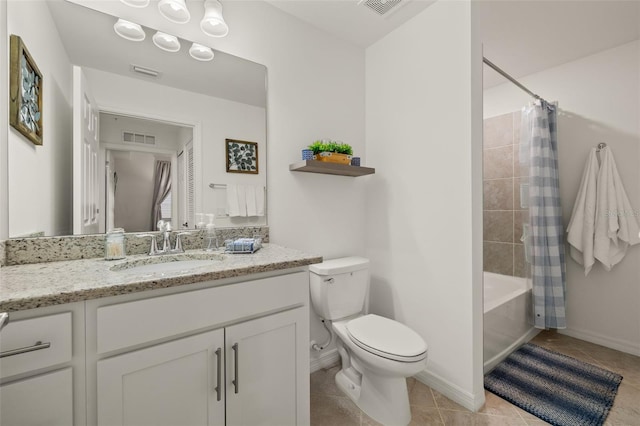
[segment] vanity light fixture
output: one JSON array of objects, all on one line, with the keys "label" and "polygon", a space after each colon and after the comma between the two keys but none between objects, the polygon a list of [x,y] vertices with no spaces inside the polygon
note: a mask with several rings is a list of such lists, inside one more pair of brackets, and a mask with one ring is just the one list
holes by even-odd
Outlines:
[{"label": "vanity light fixture", "polygon": [[190,49],[189,48],[189,53],[193,59],[200,61],[211,61],[214,57],[214,53],[212,49],[197,43],[193,43]]},{"label": "vanity light fixture", "polygon": [[147,6],[150,2],[150,0],[119,0],[123,3],[128,6],[134,7],[137,8],[143,8]]},{"label": "vanity light fixture", "polygon": [[146,35],[144,31],[140,25],[132,22],[121,19],[117,19],[119,20],[114,24],[114,30],[119,36],[128,40],[135,41],[142,41],[145,39]]},{"label": "vanity light fixture", "polygon": [[229,29],[222,15],[222,4],[217,0],[205,0],[204,3],[205,13],[200,25],[202,31],[206,34],[215,37],[223,37],[227,35],[229,31]]},{"label": "vanity light fixture", "polygon": [[179,41],[177,37],[172,35],[157,31],[152,38],[154,44],[159,48],[165,51],[170,52],[178,52],[181,46]]},{"label": "vanity light fixture", "polygon": [[160,0],[158,7],[159,11],[164,17],[170,21],[181,24],[189,22],[191,16],[186,5],[185,0]]}]

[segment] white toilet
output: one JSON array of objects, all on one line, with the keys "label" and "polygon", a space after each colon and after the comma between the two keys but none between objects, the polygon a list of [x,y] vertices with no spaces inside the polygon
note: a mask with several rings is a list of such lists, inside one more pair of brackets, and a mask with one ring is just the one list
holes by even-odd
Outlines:
[{"label": "white toilet", "polygon": [[417,333],[399,322],[372,314],[367,314],[369,287],[369,260],[361,257],[347,257],[327,261],[309,266],[311,300],[315,311],[323,320],[332,322],[332,329],[338,337],[337,346],[342,362],[342,369],[336,374],[336,382],[339,388],[355,402],[359,408],[375,420],[386,425],[407,425],[411,419],[406,382],[406,377],[415,375],[426,367],[427,357],[427,344]]}]

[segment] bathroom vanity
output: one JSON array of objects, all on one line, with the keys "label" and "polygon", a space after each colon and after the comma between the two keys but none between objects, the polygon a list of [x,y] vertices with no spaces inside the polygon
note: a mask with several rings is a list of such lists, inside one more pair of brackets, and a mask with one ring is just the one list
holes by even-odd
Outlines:
[{"label": "bathroom vanity", "polygon": [[0,351],[20,350],[0,358],[0,423],[100,425],[135,424],[173,425],[178,424],[271,424],[288,425],[309,423],[308,295],[309,279],[307,265],[320,262],[322,258],[267,243],[261,250],[251,255],[228,255],[192,270],[154,273],[111,269],[115,263],[92,259],[35,264],[0,268],[0,311],[10,311],[10,322],[1,332]]}]

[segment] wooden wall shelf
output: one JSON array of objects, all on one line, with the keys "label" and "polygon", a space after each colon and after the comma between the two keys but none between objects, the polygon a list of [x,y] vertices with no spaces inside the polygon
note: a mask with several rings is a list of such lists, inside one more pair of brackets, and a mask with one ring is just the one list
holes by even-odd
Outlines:
[{"label": "wooden wall shelf", "polygon": [[355,177],[372,174],[375,174],[375,168],[356,166],[325,162],[322,162],[314,160],[304,160],[289,165],[289,170],[292,171],[327,174],[348,176]]}]

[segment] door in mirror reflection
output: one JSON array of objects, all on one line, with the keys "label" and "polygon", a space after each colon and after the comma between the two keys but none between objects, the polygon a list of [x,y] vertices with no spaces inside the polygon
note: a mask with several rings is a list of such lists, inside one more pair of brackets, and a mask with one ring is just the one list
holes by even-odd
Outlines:
[{"label": "door in mirror reflection", "polygon": [[174,229],[186,228],[192,221],[189,216],[193,211],[193,183],[193,130],[189,127],[145,118],[102,112],[100,116],[100,157],[104,159],[102,172],[104,177],[103,185],[105,197],[104,214],[100,215],[101,229],[123,228],[127,232],[147,232],[156,230],[155,224],[160,219],[171,222]]},{"label": "door in mirror reflection", "polygon": [[73,197],[73,222],[74,234],[91,234],[99,232],[99,211],[98,202],[99,198],[98,177],[98,146],[99,130],[97,105],[87,83],[86,77],[79,66],[73,66],[73,88],[74,104],[82,107],[75,108],[73,114],[73,165],[74,175],[82,178],[74,180]]}]

